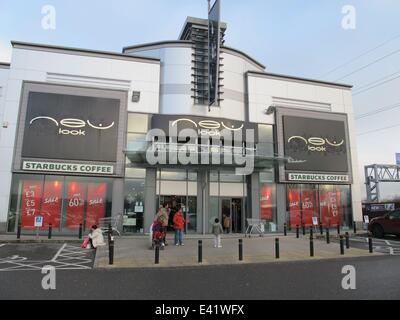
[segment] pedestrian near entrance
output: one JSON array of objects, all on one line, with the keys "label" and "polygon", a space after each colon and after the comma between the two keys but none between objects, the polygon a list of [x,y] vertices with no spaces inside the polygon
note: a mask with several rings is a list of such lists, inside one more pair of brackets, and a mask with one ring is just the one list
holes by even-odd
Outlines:
[{"label": "pedestrian near entrance", "polygon": [[95,249],[100,246],[104,246],[105,244],[103,235],[101,229],[96,226],[98,225],[93,225],[89,234],[89,241],[91,245],[92,246],[90,247]]},{"label": "pedestrian near entrance", "polygon": [[160,208],[156,216],[155,220],[160,223],[162,228],[161,232],[164,233],[164,237],[162,240],[161,245],[163,246],[167,245],[166,240],[166,236],[168,224],[168,220],[169,220],[168,214],[166,209],[164,206]]},{"label": "pedestrian near entrance", "polygon": [[231,223],[230,218],[229,216],[224,214],[223,217],[223,226],[226,233],[230,233],[230,225]]},{"label": "pedestrian near entrance", "polygon": [[183,239],[183,233],[185,222],[185,218],[184,220],[182,209],[181,209],[174,215],[173,219],[173,223],[175,232],[175,245],[178,246],[184,246]]},{"label": "pedestrian near entrance", "polygon": [[223,229],[221,224],[218,218],[216,218],[212,228],[214,236],[214,248],[222,248],[221,239],[221,234],[223,233]]}]

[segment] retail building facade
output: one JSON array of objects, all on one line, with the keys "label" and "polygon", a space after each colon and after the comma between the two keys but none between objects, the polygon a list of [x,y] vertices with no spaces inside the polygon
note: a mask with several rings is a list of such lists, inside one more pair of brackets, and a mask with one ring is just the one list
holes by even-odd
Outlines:
[{"label": "retail building facade", "polygon": [[[75,233],[81,223],[86,229],[103,217],[121,215],[121,228],[126,234],[147,232],[158,208],[163,203],[171,204],[172,212],[183,206],[187,233],[208,233],[215,217],[229,216],[231,232],[244,233],[248,218],[265,219],[268,232],[281,231],[284,224],[311,226],[315,218],[324,225],[350,227],[354,221],[362,221],[351,86],[268,73],[264,66],[239,50],[221,45],[218,90],[219,105],[209,108],[206,102],[207,61],[203,53],[208,20],[188,18],[178,40],[125,47],[122,54],[26,43],[14,42],[11,63],[0,65],[0,231],[14,233],[19,222],[25,232],[33,232],[35,216],[44,216],[43,232],[52,224],[54,232],[65,234]],[[253,169],[245,175],[238,174],[249,162]],[[149,158],[150,153],[164,161],[152,162]],[[195,140],[189,138],[188,132],[197,133]],[[225,33],[226,25],[222,23],[221,34]]]}]

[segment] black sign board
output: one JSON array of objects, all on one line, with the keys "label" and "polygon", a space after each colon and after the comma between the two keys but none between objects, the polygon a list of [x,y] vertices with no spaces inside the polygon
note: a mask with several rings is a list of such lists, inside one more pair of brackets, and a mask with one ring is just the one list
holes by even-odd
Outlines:
[{"label": "black sign board", "polygon": [[209,13],[208,25],[208,42],[209,40],[208,49],[208,69],[209,73],[208,90],[208,98],[209,106],[218,105],[218,97],[219,75],[219,68],[220,40],[221,36],[220,31],[220,0],[216,0],[214,4]]},{"label": "black sign board", "polygon": [[116,162],[117,152],[118,126],[120,99],[102,98],[38,92],[29,92],[22,150],[22,157],[29,158],[73,160]]},{"label": "black sign board", "polygon": [[285,156],[289,158],[289,162],[286,165],[286,170],[293,171],[320,172],[349,172],[348,153],[347,155],[348,144],[344,121],[318,119],[289,116],[283,116],[284,144],[284,148]]},{"label": "black sign board", "polygon": [[225,132],[231,132],[232,138],[235,138],[235,131],[242,133],[236,136],[245,142],[246,137],[246,130],[253,130],[255,142],[258,142],[258,125],[254,123],[218,118],[210,118],[195,116],[157,115],[153,115],[151,122],[151,129],[159,129],[163,130],[167,137],[171,135],[170,128],[176,129],[177,136],[183,129],[193,129],[199,137],[207,137],[211,138],[214,137],[218,138],[223,130],[228,130]]}]

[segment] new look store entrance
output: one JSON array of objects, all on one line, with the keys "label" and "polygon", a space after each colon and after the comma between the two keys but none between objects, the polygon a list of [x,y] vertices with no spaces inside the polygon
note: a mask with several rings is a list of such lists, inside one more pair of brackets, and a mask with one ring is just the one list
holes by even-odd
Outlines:
[{"label": "new look store entrance", "polygon": [[245,221],[246,185],[244,176],[236,175],[234,171],[187,170],[157,169],[156,191],[156,209],[163,205],[168,205],[171,210],[169,221],[169,230],[172,231],[173,219],[174,215],[181,207],[186,221],[185,231],[188,233],[205,233],[210,232],[212,225],[217,217],[225,227],[225,232],[242,233]]},{"label": "new look store entrance", "polygon": [[230,232],[235,233],[243,233],[242,222],[242,217],[243,203],[242,199],[238,198],[221,198],[221,216],[220,220],[223,226],[225,232],[230,233]]},{"label": "new look store entrance", "polygon": [[244,232],[245,220],[246,216],[245,211],[245,205],[247,197],[246,181],[245,176],[235,175],[234,171],[230,172],[220,170],[222,171],[210,171],[210,187],[209,206],[210,210],[209,219],[210,229],[216,218],[218,218],[223,226],[225,232],[240,233]]}]

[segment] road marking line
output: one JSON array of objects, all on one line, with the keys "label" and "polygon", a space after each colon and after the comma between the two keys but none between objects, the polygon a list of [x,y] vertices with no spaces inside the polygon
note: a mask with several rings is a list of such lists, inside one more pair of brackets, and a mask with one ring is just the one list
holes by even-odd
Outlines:
[{"label": "road marking line", "polygon": [[31,271],[32,270],[40,270],[43,268],[34,265],[30,265],[22,264],[10,261],[10,264],[13,264],[14,266],[2,269],[0,269],[0,271],[17,270],[19,270],[22,266],[22,268],[27,267],[29,267]]},{"label": "road marking line", "polygon": [[64,244],[58,251],[51,261],[54,262],[56,262],[56,260],[62,251],[67,245],[67,243],[64,243]]},{"label": "road marking line", "polygon": [[7,244],[0,244],[0,247],[2,247],[6,245]]},{"label": "road marking line", "polygon": [[385,240],[385,243],[390,246],[392,244],[387,240]]},{"label": "road marking line", "polygon": [[391,247],[389,247],[390,255],[394,255],[394,249]]},{"label": "road marking line", "polygon": [[40,270],[46,265],[53,264],[56,269],[65,270],[89,270],[93,268],[89,265],[93,260],[87,257],[87,251],[81,251],[78,247],[70,246],[65,243],[58,251],[52,260],[30,261],[26,258],[15,255],[11,257],[5,258],[0,259],[0,265],[7,265],[7,267],[3,266],[4,267],[0,266],[0,272],[17,271],[36,270]]}]

